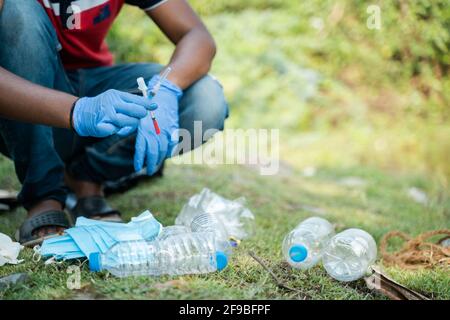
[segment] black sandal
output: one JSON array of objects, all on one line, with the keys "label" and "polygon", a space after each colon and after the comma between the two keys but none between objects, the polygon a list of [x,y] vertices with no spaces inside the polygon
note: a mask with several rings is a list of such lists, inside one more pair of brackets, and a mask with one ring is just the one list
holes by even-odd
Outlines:
[{"label": "black sandal", "polygon": [[[100,196],[91,196],[78,199],[76,204],[74,208],[70,210],[75,219],[82,216],[83,217],[105,221],[114,222],[123,222],[121,218],[121,213],[117,210],[111,208],[106,201],[104,197]],[[113,215],[118,215],[119,217],[115,218],[107,217]]]},{"label": "black sandal", "polygon": [[16,233],[16,240],[20,242],[23,246],[30,247],[40,244],[46,239],[54,237],[60,235],[59,233],[52,234],[45,236],[41,237],[32,234],[38,229],[44,227],[61,227],[65,229],[70,228],[70,223],[68,217],[64,211],[55,210],[51,210],[40,213],[34,215],[26,219]]}]

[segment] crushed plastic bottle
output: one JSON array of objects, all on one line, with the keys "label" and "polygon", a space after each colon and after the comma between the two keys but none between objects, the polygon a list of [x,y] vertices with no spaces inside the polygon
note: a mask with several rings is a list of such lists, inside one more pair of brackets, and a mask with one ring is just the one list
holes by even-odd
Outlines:
[{"label": "crushed plastic bottle", "polygon": [[163,227],[161,232],[157,238],[157,239],[161,241],[173,236],[191,232],[190,228],[186,227],[187,226],[171,225],[173,226],[169,226]]},{"label": "crushed plastic bottle", "polygon": [[227,232],[224,227],[223,223],[216,217],[211,214],[203,213],[195,216],[190,225],[192,232],[211,232],[215,234],[217,238],[227,240],[229,236]]},{"label": "crushed plastic bottle", "polygon": [[292,267],[300,269],[307,269],[312,267],[318,263],[322,256],[324,249],[328,242],[334,234],[334,229],[332,224],[323,218],[315,217],[311,217],[302,222],[284,238],[282,248],[283,254],[286,260]]},{"label": "crushed plastic bottle", "polygon": [[226,199],[206,188],[198,194],[192,196],[182,209],[175,221],[175,225],[184,225],[190,227],[194,218],[198,215],[206,213],[215,216],[218,220],[222,222],[226,231],[228,236],[240,240],[250,237],[254,231],[254,216],[250,210],[245,207],[245,199],[241,198],[234,200]]},{"label": "crushed plastic bottle", "polygon": [[211,214],[206,213],[202,213],[194,217],[191,223],[190,228],[192,232],[209,232],[214,234],[215,238],[215,244],[217,248],[224,252],[229,256],[231,253],[231,248],[229,236],[223,224],[219,219],[219,218]]},{"label": "crushed plastic bottle", "polygon": [[377,249],[376,242],[370,234],[360,229],[351,228],[337,234],[331,239],[323,255],[323,264],[328,274],[335,279],[341,281],[345,282],[357,280],[370,272],[371,265],[375,262],[377,255]]},{"label": "crushed plastic bottle", "polygon": [[176,275],[208,273],[223,269],[227,266],[228,260],[226,254],[216,249],[214,243],[214,235],[210,233],[186,233],[184,234],[174,235],[163,240],[145,241],[140,240],[119,242],[108,250],[105,254],[95,253],[91,254],[89,258],[89,266],[92,271],[108,270],[114,275],[119,277],[145,275],[157,276],[164,275]]}]

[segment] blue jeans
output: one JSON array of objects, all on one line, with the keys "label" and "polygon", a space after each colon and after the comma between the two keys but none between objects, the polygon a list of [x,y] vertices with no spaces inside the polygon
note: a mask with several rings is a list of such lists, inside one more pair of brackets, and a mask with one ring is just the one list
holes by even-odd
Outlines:
[{"label": "blue jeans", "polygon": [[[19,199],[26,209],[43,199],[52,199],[64,203],[67,191],[63,185],[64,169],[78,179],[100,183],[122,178],[134,172],[133,163],[135,134],[125,137],[120,137],[116,135],[101,139],[80,137],[69,130],[31,124],[0,118],[0,151],[14,161],[16,174],[22,185]],[[53,27],[46,13],[37,1],[23,0],[6,0],[0,14],[0,66],[23,78],[40,85],[70,93],[80,97],[97,95],[108,89],[114,89],[131,92],[137,91],[136,78],[141,76],[148,80],[162,69],[162,65],[151,63],[143,63],[127,64],[69,71],[64,69],[59,54],[60,45]],[[189,130],[193,138],[194,121],[202,121],[203,130],[214,129],[222,130],[228,110],[221,85],[210,76],[205,76],[185,90],[179,106],[180,127]],[[193,148],[198,146],[191,143]]]}]

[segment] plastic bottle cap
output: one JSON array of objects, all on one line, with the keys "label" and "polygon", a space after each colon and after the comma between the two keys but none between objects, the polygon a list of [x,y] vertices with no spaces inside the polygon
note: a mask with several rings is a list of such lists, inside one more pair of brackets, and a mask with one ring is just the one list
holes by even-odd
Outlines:
[{"label": "plastic bottle cap", "polygon": [[228,258],[226,254],[224,252],[220,251],[216,251],[216,256],[217,270],[221,271],[222,270],[227,266],[228,262]]},{"label": "plastic bottle cap", "polygon": [[301,262],[305,260],[308,254],[307,248],[305,246],[298,244],[296,244],[291,247],[289,251],[289,255],[292,261],[297,262]]},{"label": "plastic bottle cap", "polygon": [[92,272],[96,272],[101,271],[100,253],[98,252],[93,252],[95,253],[91,253],[89,257],[89,267]]}]

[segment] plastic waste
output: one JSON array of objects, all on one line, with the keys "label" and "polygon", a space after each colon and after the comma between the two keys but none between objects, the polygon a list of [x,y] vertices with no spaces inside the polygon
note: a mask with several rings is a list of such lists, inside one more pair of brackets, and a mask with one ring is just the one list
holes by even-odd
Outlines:
[{"label": "plastic waste", "polygon": [[159,240],[164,240],[168,238],[169,237],[177,235],[191,232],[190,228],[186,227],[187,226],[171,225],[173,226],[169,226],[163,227],[163,228],[161,232],[157,238]]},{"label": "plastic waste", "polygon": [[427,205],[429,201],[428,195],[421,189],[414,187],[410,187],[407,192],[409,197],[410,198],[417,203],[424,205]]},{"label": "plastic waste", "polygon": [[80,217],[77,219],[75,227],[66,230],[64,235],[47,239],[43,243],[38,252],[44,257],[53,257],[58,260],[67,260],[85,257],[89,257],[91,253],[98,252],[104,253],[112,246],[120,241],[143,240],[153,240],[161,233],[162,226],[153,216],[148,210],[133,218],[127,223],[108,222]]},{"label": "plastic waste", "polygon": [[450,247],[450,238],[446,238],[448,239],[444,239],[441,243],[442,246],[447,248]]},{"label": "plastic waste", "polygon": [[193,220],[197,215],[206,213],[212,215],[222,223],[229,237],[241,240],[251,236],[254,230],[254,216],[250,210],[245,207],[245,199],[241,198],[234,200],[226,199],[206,188],[199,193],[193,196],[189,199],[188,203],[185,204],[176,219],[174,224],[190,227]]},{"label": "plastic waste", "polygon": [[322,257],[325,248],[331,238],[334,234],[334,229],[332,224],[323,218],[317,217],[312,217],[303,221],[285,237],[282,246],[283,254],[286,260],[292,267],[300,269],[307,269],[312,267],[318,263]]},{"label": "plastic waste", "polygon": [[375,261],[377,256],[377,249],[376,242],[370,234],[360,229],[351,228],[337,234],[332,238],[324,252],[323,259],[323,265],[330,276],[337,280],[346,282],[356,280],[364,276],[370,272],[371,266]]},{"label": "plastic waste", "polygon": [[6,263],[11,264],[16,264],[20,263],[24,260],[23,259],[21,260],[17,259],[20,252],[23,248],[24,247],[17,242],[13,242],[11,238],[8,236],[2,233],[0,233],[0,266],[2,266],[6,264]]},{"label": "plastic waste", "polygon": [[211,214],[207,213],[203,213],[194,217],[191,223],[190,228],[192,232],[209,232],[213,234],[215,238],[215,244],[216,248],[227,254],[229,256],[232,252],[229,236],[222,222],[215,216]]},{"label": "plastic waste", "polygon": [[349,177],[345,177],[339,180],[338,183],[344,186],[349,188],[353,188],[357,189],[358,188],[362,188],[366,186],[367,185],[367,181],[359,177],[353,176],[347,176]]},{"label": "plastic waste", "polygon": [[147,241],[131,241],[119,242],[104,254],[96,253],[92,254],[89,258],[89,264],[91,271],[98,271],[106,269],[114,275],[119,277],[145,275],[157,276],[164,275],[172,275],[195,274],[206,273],[224,269],[228,262],[227,255],[216,249],[214,243],[214,235],[210,233],[186,233],[171,236],[163,240]]}]

